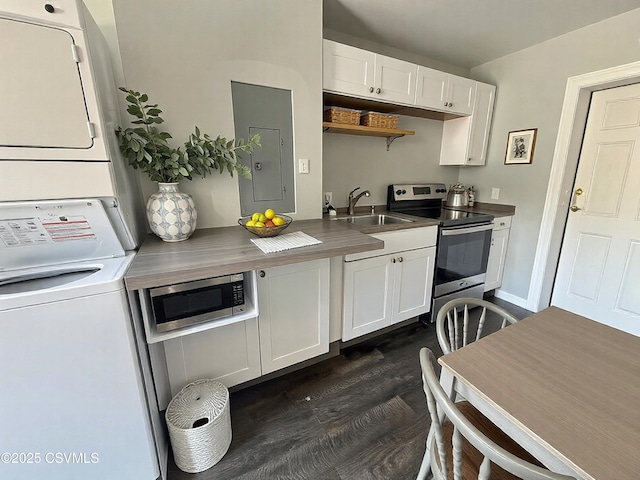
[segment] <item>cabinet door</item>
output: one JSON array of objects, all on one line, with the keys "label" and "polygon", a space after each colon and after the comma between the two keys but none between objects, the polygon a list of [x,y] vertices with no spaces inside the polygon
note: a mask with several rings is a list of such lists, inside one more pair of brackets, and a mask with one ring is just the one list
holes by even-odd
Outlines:
[{"label": "cabinet door", "polygon": [[323,40],[323,89],[329,91],[362,97],[374,97],[374,83],[375,53],[327,40]]},{"label": "cabinet door", "polygon": [[467,78],[451,75],[449,77],[448,91],[449,111],[452,113],[463,115],[471,115],[473,111],[476,92],[476,81]]},{"label": "cabinet door", "polygon": [[402,252],[394,255],[395,265],[393,303],[393,314],[391,324],[396,323],[430,311],[436,247],[432,247],[415,250]]},{"label": "cabinet door", "polygon": [[343,294],[343,341],[347,341],[365,334],[373,332],[391,324],[392,304],[391,300],[394,265],[392,261],[393,255],[384,255],[376,257],[349,262],[345,262],[343,278],[344,287]]},{"label": "cabinet door", "polygon": [[171,393],[172,397],[189,383],[202,378],[216,379],[228,387],[259,377],[261,373],[257,318],[237,322],[193,334],[171,339],[164,342]]},{"label": "cabinet door", "polygon": [[262,373],[266,374],[328,352],[329,346],[329,258],[262,270],[258,274],[259,328]]},{"label": "cabinet door", "polygon": [[486,162],[486,156],[492,117],[495,95],[495,86],[477,82],[473,113],[471,120],[468,150],[467,161],[467,165],[484,165]]},{"label": "cabinet door", "polygon": [[378,99],[390,102],[402,104],[413,105],[414,103],[416,87],[417,65],[389,57],[380,55],[376,55],[375,66],[375,88],[373,92]]},{"label": "cabinet door", "polygon": [[485,285],[485,291],[492,290],[501,287],[510,230],[506,228],[504,229],[494,230],[492,234],[491,245],[489,255]]},{"label": "cabinet door", "polygon": [[415,105],[439,111],[448,111],[448,100],[447,93],[449,78],[449,74],[422,66],[418,66]]}]

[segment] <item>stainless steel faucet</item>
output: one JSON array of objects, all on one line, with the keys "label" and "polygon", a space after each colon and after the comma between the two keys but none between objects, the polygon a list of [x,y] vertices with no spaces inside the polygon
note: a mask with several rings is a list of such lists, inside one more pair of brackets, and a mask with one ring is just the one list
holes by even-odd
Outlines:
[{"label": "stainless steel faucet", "polygon": [[369,190],[365,190],[360,193],[354,197],[355,192],[361,188],[357,187],[349,193],[348,198],[348,214],[353,216],[355,206],[359,199],[363,196],[369,197],[370,195]]}]

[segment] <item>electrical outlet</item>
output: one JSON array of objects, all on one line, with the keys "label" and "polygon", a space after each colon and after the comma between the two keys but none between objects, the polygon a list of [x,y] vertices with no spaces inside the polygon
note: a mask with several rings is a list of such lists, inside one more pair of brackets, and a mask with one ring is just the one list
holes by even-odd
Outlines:
[{"label": "electrical outlet", "polygon": [[299,173],[304,174],[309,174],[310,165],[309,164],[309,159],[299,159]]},{"label": "electrical outlet", "polygon": [[325,203],[327,203],[331,204],[332,202],[332,192],[326,192],[325,191],[324,196]]},{"label": "electrical outlet", "polygon": [[491,194],[491,198],[495,200],[498,200],[499,198],[500,189],[498,188],[492,188]]}]

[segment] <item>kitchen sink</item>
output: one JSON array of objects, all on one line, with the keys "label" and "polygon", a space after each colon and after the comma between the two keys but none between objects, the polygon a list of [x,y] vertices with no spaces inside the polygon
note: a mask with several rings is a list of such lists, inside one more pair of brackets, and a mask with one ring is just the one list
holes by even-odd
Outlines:
[{"label": "kitchen sink", "polygon": [[415,220],[412,220],[385,214],[376,214],[374,215],[364,215],[344,217],[338,217],[337,220],[341,220],[358,225],[386,225],[404,223],[409,223]]}]

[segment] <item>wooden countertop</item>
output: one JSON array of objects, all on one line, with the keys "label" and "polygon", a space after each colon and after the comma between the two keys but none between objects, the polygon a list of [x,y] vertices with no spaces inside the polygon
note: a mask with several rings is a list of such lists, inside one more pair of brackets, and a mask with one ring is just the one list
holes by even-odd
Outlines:
[{"label": "wooden countertop", "polygon": [[[383,248],[384,242],[362,232],[386,231],[397,229],[396,225],[381,227],[355,228],[343,221],[319,220],[295,220],[284,233],[302,231],[323,242],[321,244],[293,249],[277,253],[265,254],[249,240],[257,237],[240,226],[233,226],[198,230],[186,241],[174,243],[164,242],[153,235],[149,236],[142,245],[125,277],[126,287],[131,290],[153,287],[270,267],[379,249]],[[422,222],[421,226],[426,226],[427,222]]]}]

